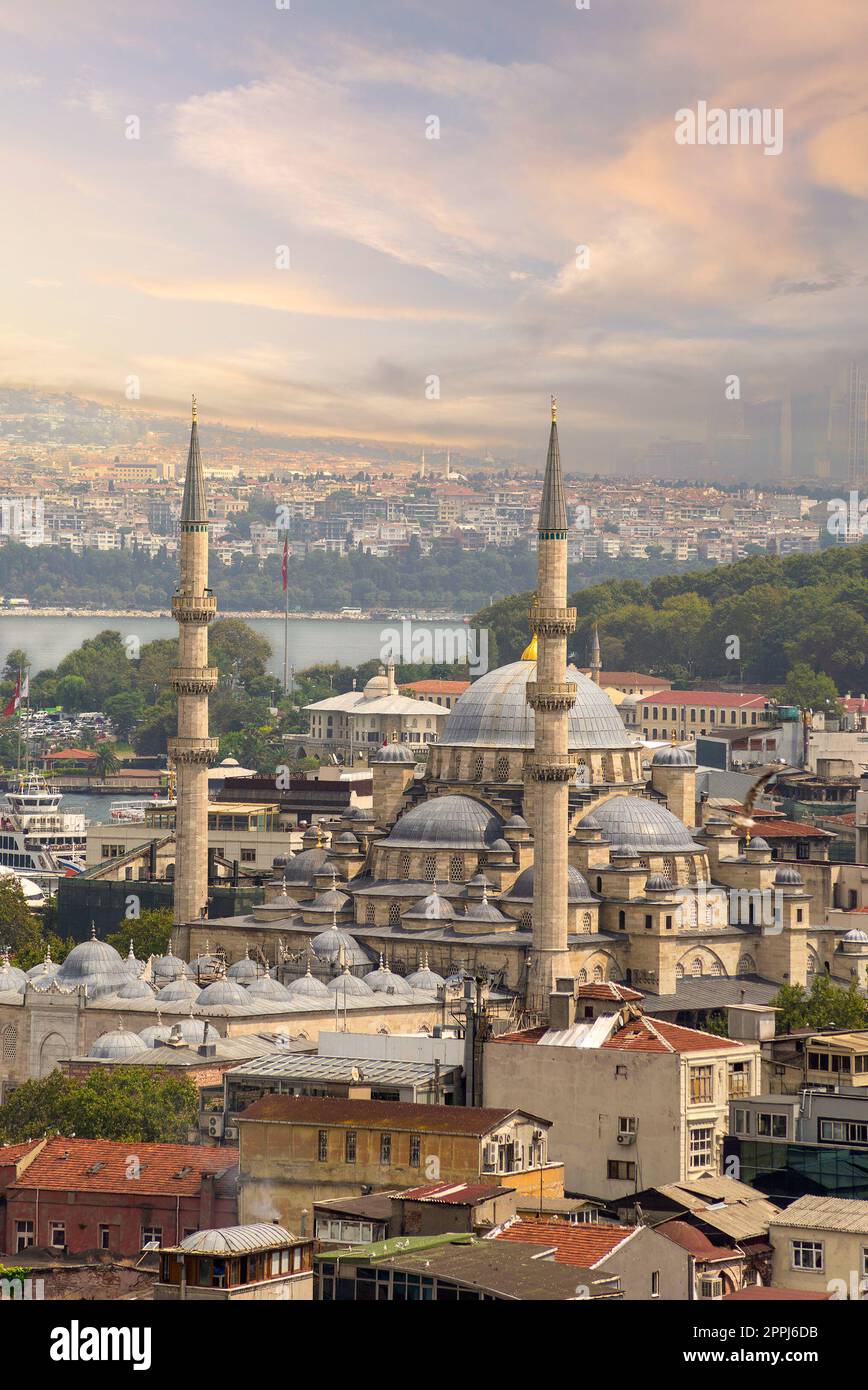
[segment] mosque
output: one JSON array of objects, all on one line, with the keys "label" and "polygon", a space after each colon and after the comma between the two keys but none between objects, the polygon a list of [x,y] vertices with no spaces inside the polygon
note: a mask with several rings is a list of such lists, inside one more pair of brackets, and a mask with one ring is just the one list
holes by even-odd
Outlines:
[{"label": "mosque", "polygon": [[776,860],[762,836],[748,838],[725,816],[697,825],[696,770],[691,750],[674,745],[648,756],[600,685],[601,655],[595,642],[589,678],[567,664],[567,640],[576,620],[567,600],[567,517],[554,401],[538,530],[538,588],[529,612],[529,644],[521,659],[477,678],[452,707],[424,765],[403,741],[386,742],[370,760],[374,805],[307,828],[300,852],[279,857],[263,900],[242,916],[208,917],[207,767],[217,749],[208,732],[208,695],[217,675],[208,665],[207,627],[217,607],[208,583],[208,517],[194,412],[181,521],[181,576],[173,608],[181,634],[180,661],[171,678],[178,697],[178,736],[170,746],[178,783],[173,953],[150,963],[127,960],[95,938],[78,944],[59,968],[49,961],[28,975],[0,962],[0,1046],[7,1082],[47,1073],[58,1060],[76,1056],[122,1057],[160,1043],[176,1021],[194,1038],[242,1032],[314,1038],[340,1015],[357,1031],[428,1031],[463,1020],[462,999],[471,980],[515,1027],[544,1021],[558,982],[626,984],[643,992],[647,1012],[678,1016],[701,1006],[704,1011],[741,1002],[767,1003],[781,983],[806,985],[821,971],[843,984],[868,985],[868,934],[828,924],[832,864]]}]

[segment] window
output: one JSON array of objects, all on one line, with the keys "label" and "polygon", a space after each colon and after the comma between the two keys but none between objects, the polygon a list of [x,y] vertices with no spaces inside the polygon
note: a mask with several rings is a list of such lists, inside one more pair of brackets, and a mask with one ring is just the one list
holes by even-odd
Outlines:
[{"label": "window", "polygon": [[66,1243],[66,1226],[64,1222],[56,1221],[49,1221],[49,1243],[52,1248],[63,1248]]},{"label": "window", "polygon": [[437,863],[435,855],[427,855],[424,860],[423,865],[423,877],[426,882],[434,882],[436,875],[436,871]]},{"label": "window", "polygon": [[658,1298],[660,1294],[660,1275],[659,1271],[652,1271],[651,1276],[651,1298]]},{"label": "window", "polygon": [[328,1131],[324,1130],[318,1131],[318,1161],[323,1162],[327,1161],[328,1157]]},{"label": "window", "polygon": [[617,1181],[634,1181],[636,1176],[636,1163],[610,1159],[607,1162],[607,1179]]},{"label": "window", "polygon": [[618,917],[618,926],[619,930],[625,930],[626,922],[626,915],[624,910],[619,910]]},{"label": "window", "polygon": [[618,1133],[621,1135],[635,1135],[637,1130],[637,1118],[634,1116],[619,1116],[618,1123]]},{"label": "window", "polygon": [[689,1071],[690,1091],[690,1103],[710,1103],[713,1099],[713,1068],[710,1064],[691,1067]]},{"label": "window", "polygon": [[16,1251],[20,1252],[34,1245],[34,1222],[26,1220],[16,1220]]},{"label": "window", "polygon": [[729,1064],[728,1073],[728,1089],[730,1098],[744,1097],[750,1095],[750,1064],[746,1062],[735,1062]]},{"label": "window", "polygon": [[868,1144],[868,1123],[852,1121],[837,1121],[821,1119],[819,1123],[819,1137],[821,1142],[833,1142],[849,1144]]},{"label": "window", "polygon": [[461,855],[455,854],[450,857],[449,870],[449,878],[451,883],[464,883],[464,870],[463,859]]},{"label": "window", "polygon": [[240,857],[242,863],[255,863],[256,857],[256,852],[255,848],[249,847],[242,847]]},{"label": "window", "polygon": [[421,1159],[421,1137],[418,1135],[411,1135],[410,1140],[410,1145],[409,1160],[410,1166],[419,1167]]},{"label": "window", "polygon": [[380,1140],[380,1161],[381,1165],[390,1165],[392,1160],[392,1138],[391,1134],[382,1134]]},{"label": "window", "polygon": [[356,1158],[357,1137],[355,1131],[347,1131],[345,1141],[345,1161],[348,1163],[356,1163]]},{"label": "window", "polygon": [[713,1137],[713,1128],[710,1126],[692,1127],[689,1132],[689,1168],[693,1171],[710,1167],[712,1163]]},{"label": "window", "polygon": [[406,880],[410,878],[410,871],[411,861],[409,853],[405,853],[400,854],[399,863],[399,878]]},{"label": "window", "polygon": [[793,1240],[791,1244],[791,1267],[795,1269],[808,1270],[822,1272],[824,1268],[824,1243],[820,1242]]},{"label": "window", "polygon": [[749,1135],[751,1132],[751,1114],[750,1110],[743,1108],[735,1108],[733,1112],[733,1123],[735,1133],[739,1135]]},{"label": "window", "polygon": [[98,1228],[98,1239],[99,1249],[104,1250],[110,1249],[110,1226],[106,1224],[100,1224]]},{"label": "window", "polygon": [[401,916],[400,904],[396,903],[391,903],[389,907],[388,918],[390,926],[400,926]]},{"label": "window", "polygon": [[786,1139],[788,1135],[788,1123],[787,1116],[766,1112],[757,1112],[757,1135],[761,1137],[772,1137],[778,1139]]},{"label": "window", "polygon": [[143,1249],[145,1245],[151,1242],[155,1242],[159,1245],[162,1245],[162,1227],[157,1227],[143,1226],[141,1229],[141,1246]]},{"label": "window", "polygon": [[646,931],[652,928],[653,921],[652,914],[645,914],[645,918],[644,922]]}]

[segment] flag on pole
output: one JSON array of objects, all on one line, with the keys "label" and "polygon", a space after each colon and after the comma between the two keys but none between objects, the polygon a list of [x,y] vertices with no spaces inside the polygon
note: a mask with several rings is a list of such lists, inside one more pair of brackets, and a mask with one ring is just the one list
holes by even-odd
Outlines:
[{"label": "flag on pole", "polygon": [[282,583],[283,591],[286,592],[288,588],[288,536],[284,541],[282,560]]},{"label": "flag on pole", "polygon": [[12,695],[3,710],[3,718],[9,717],[15,713],[21,703],[22,695],[21,673],[19,672],[14,691]]}]

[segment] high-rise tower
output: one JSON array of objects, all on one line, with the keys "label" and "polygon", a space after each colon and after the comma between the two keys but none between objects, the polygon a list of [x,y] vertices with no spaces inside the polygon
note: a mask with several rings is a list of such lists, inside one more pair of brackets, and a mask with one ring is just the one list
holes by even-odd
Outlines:
[{"label": "high-rise tower", "polygon": [[216,600],[208,586],[208,521],[205,485],[198,440],[196,400],[193,396],[191,431],[180,523],[180,581],[171,608],[179,627],[179,665],[171,670],[171,685],[178,698],[178,737],[169,740],[169,757],[176,770],[176,852],[174,878],[174,922],[181,929],[199,920],[206,911],[208,892],[208,769],[219,743],[208,736],[208,695],[217,683],[217,670],[208,665],[208,625],[216,614]]},{"label": "high-rise tower", "polygon": [[576,758],[568,749],[568,712],[575,700],[576,688],[566,679],[567,636],[575,629],[576,610],[567,606],[567,557],[568,523],[560,461],[555,401],[552,397],[552,418],[538,526],[538,581],[536,598],[529,617],[537,643],[536,681],[527,683],[527,699],[534,712],[534,749],[526,758],[525,776],[534,786],[534,888],[532,922],[533,942],[527,989],[527,1006],[530,1011],[545,1016],[556,978],[572,974],[567,943],[568,864],[567,857],[569,784],[575,775]]}]

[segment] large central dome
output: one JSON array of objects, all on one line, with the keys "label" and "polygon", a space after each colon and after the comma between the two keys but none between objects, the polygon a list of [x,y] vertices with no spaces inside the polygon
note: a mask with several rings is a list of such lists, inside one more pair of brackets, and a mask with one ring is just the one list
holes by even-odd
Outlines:
[{"label": "large central dome", "polygon": [[[438,742],[442,746],[468,746],[533,749],[534,744],[534,712],[527,703],[526,688],[528,681],[536,681],[537,662],[521,660],[493,670],[473,682],[452,708]],[[576,699],[569,712],[569,750],[574,751],[589,749],[609,750],[635,747],[635,741],[627,732],[615,705],[606,693],[592,681],[573,668],[567,668],[567,680],[576,687]]]}]

